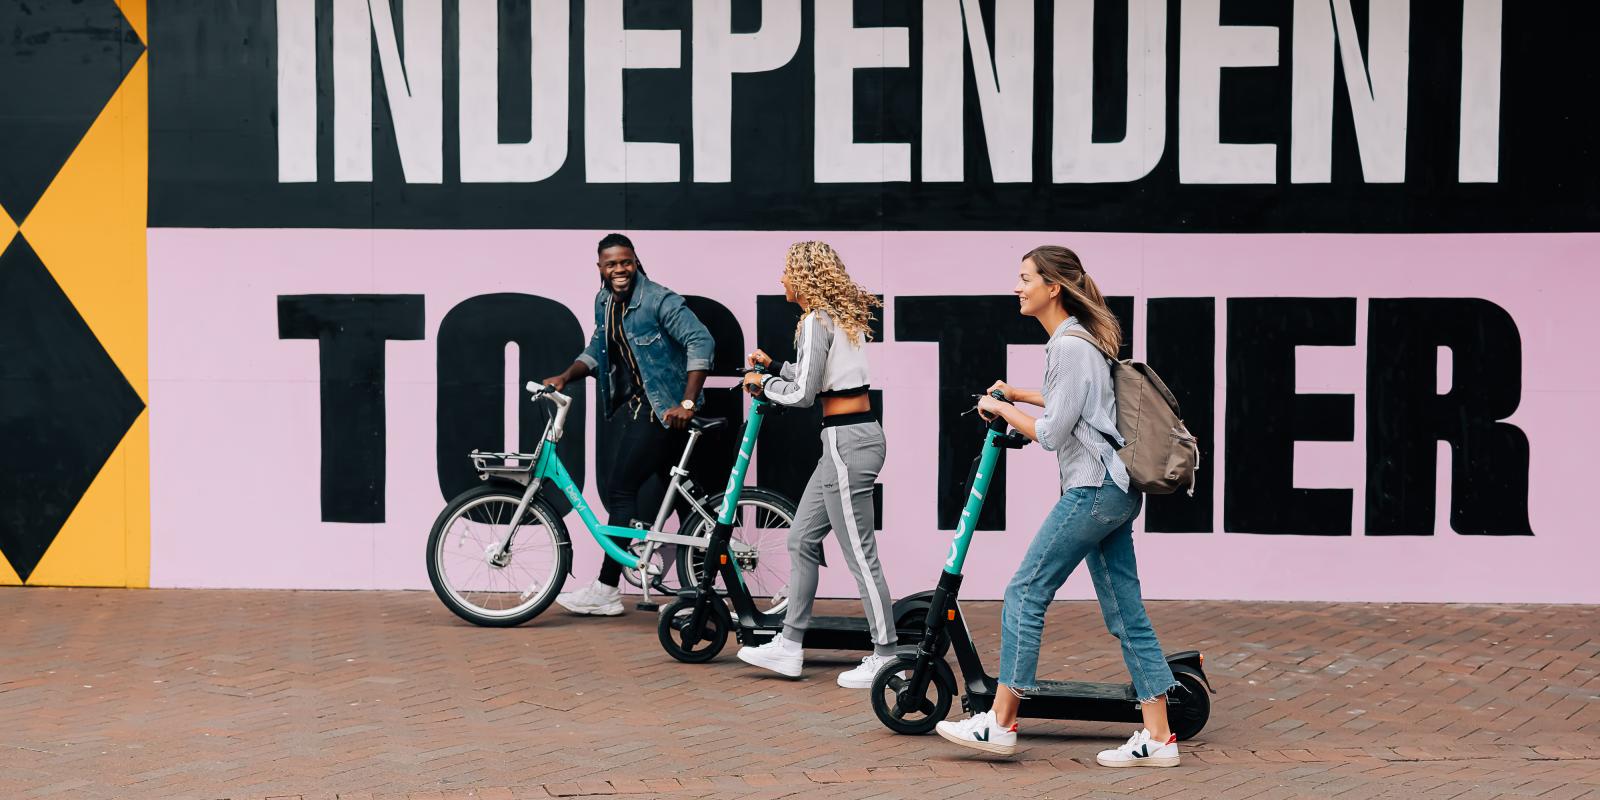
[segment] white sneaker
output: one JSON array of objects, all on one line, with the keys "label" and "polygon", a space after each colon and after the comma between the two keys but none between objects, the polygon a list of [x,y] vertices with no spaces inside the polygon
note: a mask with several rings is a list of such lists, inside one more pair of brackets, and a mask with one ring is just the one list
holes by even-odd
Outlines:
[{"label": "white sneaker", "polygon": [[1172,767],[1180,765],[1180,757],[1175,734],[1169,736],[1164,744],[1153,741],[1148,729],[1141,729],[1132,736],[1127,743],[1115,749],[1100,752],[1097,756],[1097,762],[1103,766],[1116,768],[1131,767]]},{"label": "white sneaker", "polygon": [[773,671],[788,677],[796,678],[801,676],[803,664],[803,649],[786,641],[780,634],[767,643],[758,647],[742,646],[736,655],[739,659],[752,665]]},{"label": "white sneaker", "polygon": [[986,711],[958,722],[942,721],[937,724],[936,731],[943,738],[957,744],[989,753],[1006,756],[1014,755],[1017,739],[1017,727],[1015,723],[1004,729],[996,723],[993,713]]},{"label": "white sneaker", "polygon": [[557,595],[556,601],[559,605],[576,614],[585,615],[618,616],[624,613],[620,589],[597,582],[578,590]]},{"label": "white sneaker", "polygon": [[885,666],[896,660],[895,656],[882,656],[875,653],[863,658],[858,666],[839,675],[836,683],[841,687],[851,689],[871,689],[878,672]]}]

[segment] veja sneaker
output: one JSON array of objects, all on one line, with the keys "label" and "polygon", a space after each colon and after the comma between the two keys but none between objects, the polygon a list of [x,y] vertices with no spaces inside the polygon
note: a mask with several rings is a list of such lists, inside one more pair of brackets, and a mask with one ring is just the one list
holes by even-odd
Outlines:
[{"label": "veja sneaker", "polygon": [[620,589],[596,581],[591,585],[575,591],[557,595],[556,602],[573,613],[583,615],[618,616],[624,613]]},{"label": "veja sneaker", "polygon": [[744,646],[737,653],[737,657],[748,664],[770,670],[791,678],[801,677],[803,664],[803,650],[798,643],[790,642],[780,635],[763,645],[756,647]]},{"label": "veja sneaker", "polygon": [[836,683],[841,687],[851,689],[870,689],[873,684],[878,672],[886,665],[894,661],[896,657],[872,654],[863,658],[858,666],[839,675]]},{"label": "veja sneaker", "polygon": [[996,723],[993,713],[985,711],[960,722],[942,721],[937,724],[936,731],[942,738],[957,744],[996,755],[1009,756],[1015,754],[1017,738],[1017,724],[1013,724],[1007,728],[1003,728]]},{"label": "veja sneaker", "polygon": [[1175,734],[1169,736],[1163,745],[1152,739],[1147,729],[1141,729],[1132,736],[1127,743],[1115,749],[1100,752],[1097,756],[1097,762],[1103,766],[1116,768],[1131,767],[1172,767],[1180,765],[1180,757]]}]

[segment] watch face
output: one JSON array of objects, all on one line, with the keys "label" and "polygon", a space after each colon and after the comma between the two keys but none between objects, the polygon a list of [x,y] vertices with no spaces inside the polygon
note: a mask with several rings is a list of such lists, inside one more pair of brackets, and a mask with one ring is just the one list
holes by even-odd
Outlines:
[{"label": "watch face", "polygon": [[688,400],[682,400],[681,403],[681,407],[688,410],[694,410],[695,406],[695,402]]}]

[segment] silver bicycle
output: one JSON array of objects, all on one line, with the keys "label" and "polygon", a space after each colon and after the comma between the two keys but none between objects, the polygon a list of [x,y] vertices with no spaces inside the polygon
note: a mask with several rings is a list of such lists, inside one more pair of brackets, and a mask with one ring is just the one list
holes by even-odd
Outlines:
[{"label": "silver bicycle", "polygon": [[[726,426],[726,419],[697,417],[691,421],[687,442],[677,464],[670,470],[667,491],[653,523],[647,527],[602,525],[557,454],[572,399],[548,387],[528,383],[534,401],[550,401],[556,409],[533,454],[473,451],[469,455],[484,484],[463,492],[447,504],[434,523],[427,547],[427,571],[436,594],[451,611],[475,625],[512,627],[537,617],[554,601],[571,569],[571,543],[563,519],[538,493],[547,481],[563,494],[607,556],[622,565],[625,578],[644,593],[642,603],[650,605],[652,594],[674,596],[681,587],[695,585],[703,572],[705,546],[727,502],[733,501],[731,556],[738,563],[750,593],[764,598],[764,611],[777,614],[787,606],[789,568],[786,540],[796,512],[793,502],[776,491],[743,485],[763,414],[750,414],[726,491],[710,495],[691,479],[687,466],[702,434]],[[673,512],[681,503],[686,517],[677,533],[666,530]]]}]

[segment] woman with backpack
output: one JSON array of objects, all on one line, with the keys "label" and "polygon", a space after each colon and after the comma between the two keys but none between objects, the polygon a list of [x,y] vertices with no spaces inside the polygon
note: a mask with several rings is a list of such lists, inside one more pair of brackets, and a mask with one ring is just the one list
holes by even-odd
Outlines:
[{"label": "woman with backpack", "polygon": [[[939,722],[937,732],[948,741],[990,753],[1010,755],[1016,748],[1018,708],[1026,693],[1038,685],[1035,676],[1046,608],[1078,563],[1087,561],[1107,629],[1118,638],[1146,724],[1125,745],[1099,753],[1097,762],[1108,767],[1176,766],[1179,762],[1178,744],[1167,722],[1166,692],[1177,685],[1144,609],[1133,548],[1132,522],[1141,508],[1142,494],[1131,485],[1127,468],[1111,443],[1124,444],[1116,426],[1116,401],[1110,367],[1122,346],[1119,324],[1076,254],[1065,247],[1043,246],[1024,256],[1015,290],[1022,314],[1036,318],[1050,335],[1042,390],[1017,389],[999,381],[989,390],[1002,392],[1008,403],[985,394],[978,402],[978,412],[988,420],[997,416],[1056,455],[1062,495],[1035,536],[1004,594],[999,684],[992,709],[958,722]],[[1037,419],[1010,403],[1019,401],[1045,409]]]}]

